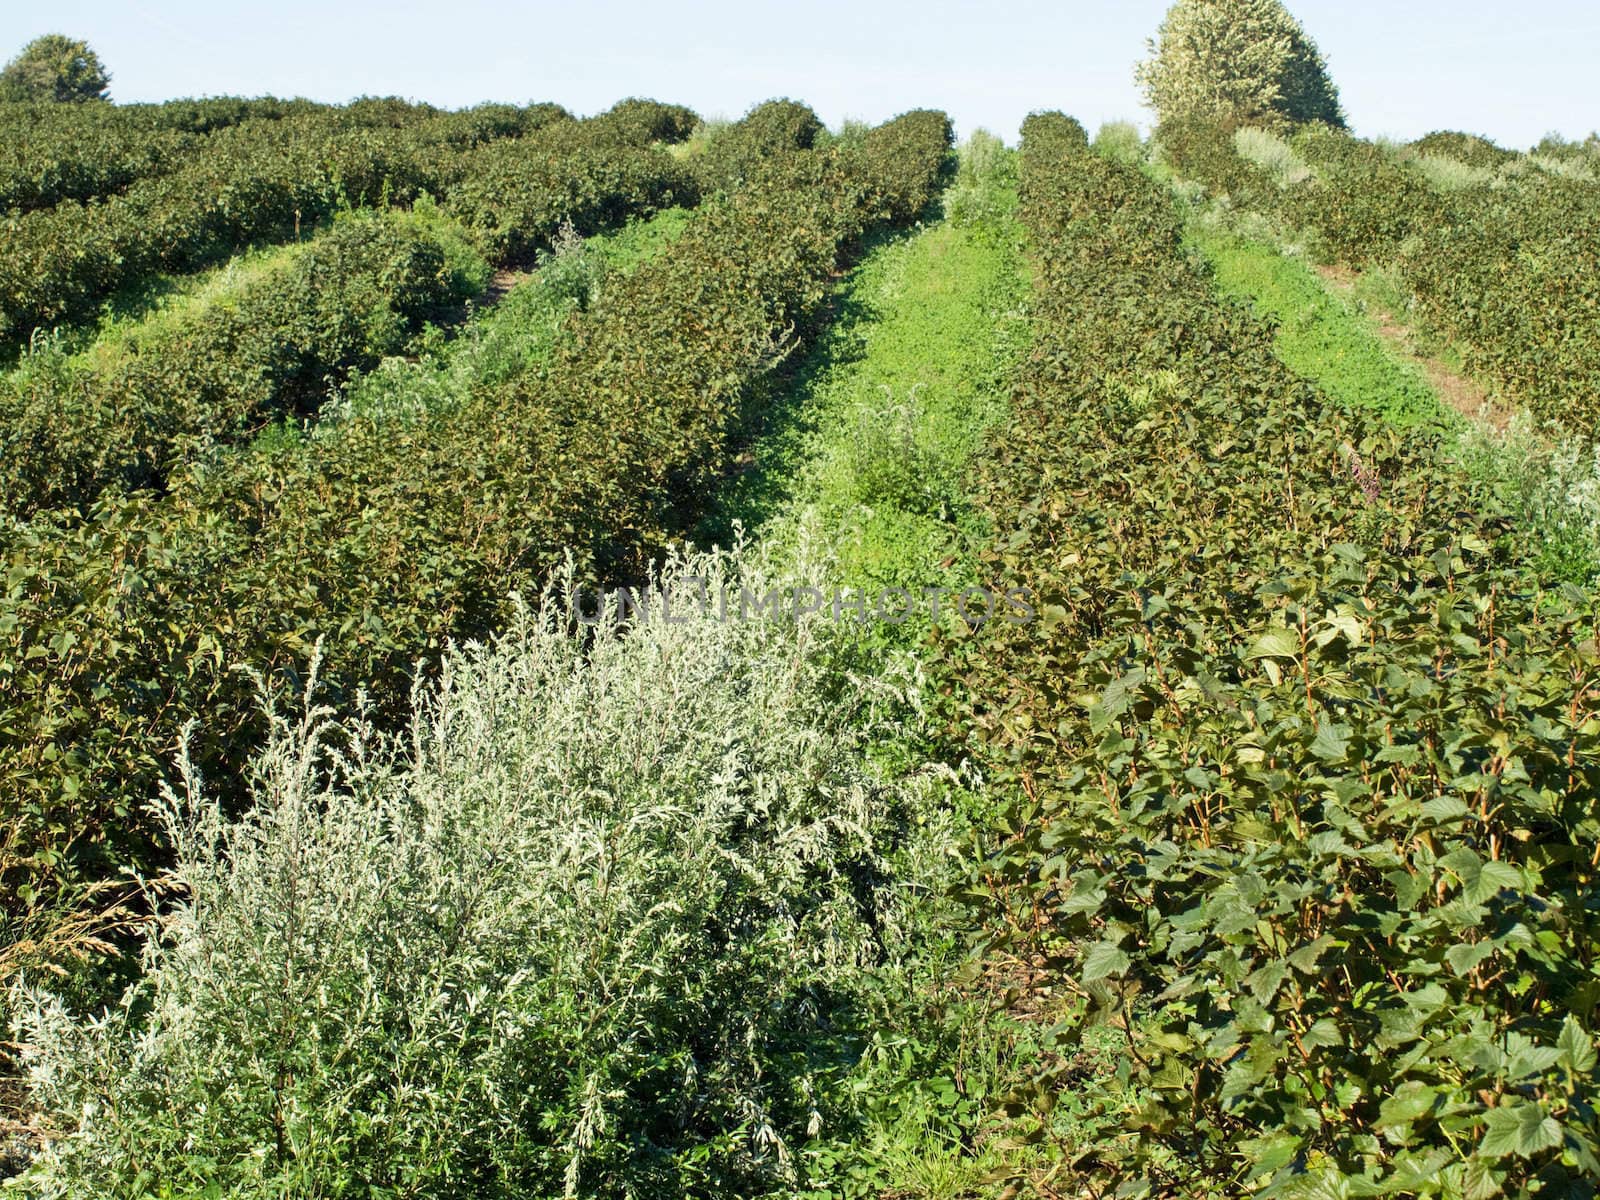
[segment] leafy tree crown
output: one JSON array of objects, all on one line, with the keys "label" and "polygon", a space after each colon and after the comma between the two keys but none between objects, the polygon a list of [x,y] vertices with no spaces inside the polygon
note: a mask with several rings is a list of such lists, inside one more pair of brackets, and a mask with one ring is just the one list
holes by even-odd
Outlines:
[{"label": "leafy tree crown", "polygon": [[83,102],[109,99],[106,91],[110,78],[98,56],[84,41],[72,39],[60,34],[48,34],[32,40],[0,72],[0,100],[58,102]]},{"label": "leafy tree crown", "polygon": [[1192,117],[1276,127],[1319,121],[1342,128],[1345,122],[1337,91],[1327,71],[1326,61],[1304,29],[1278,0],[1178,0],[1169,10],[1156,38],[1149,42],[1150,56],[1136,67],[1136,77],[1148,102],[1163,120]]}]

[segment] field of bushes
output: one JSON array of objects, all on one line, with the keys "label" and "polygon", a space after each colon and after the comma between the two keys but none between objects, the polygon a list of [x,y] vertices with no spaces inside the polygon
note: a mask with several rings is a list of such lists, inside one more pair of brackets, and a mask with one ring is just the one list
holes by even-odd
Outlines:
[{"label": "field of bushes", "polygon": [[[1553,138],[1524,154],[1457,132],[1397,144],[1354,137],[1329,83],[1294,93],[1316,113],[1196,107],[1183,63],[1142,74],[1168,110],[1150,133],[1035,111],[1014,146],[930,108],[832,129],[798,99],[771,99],[728,121],[638,97],[582,118],[553,103],[448,110],[392,99],[0,104],[0,359],[0,1190],[23,1197],[802,1197],[808,1200],[1011,1200],[1015,1197],[1585,1197],[1600,1184],[1600,604],[1600,154]],[[1442,379],[1485,397],[1481,414],[1453,408]]]}]

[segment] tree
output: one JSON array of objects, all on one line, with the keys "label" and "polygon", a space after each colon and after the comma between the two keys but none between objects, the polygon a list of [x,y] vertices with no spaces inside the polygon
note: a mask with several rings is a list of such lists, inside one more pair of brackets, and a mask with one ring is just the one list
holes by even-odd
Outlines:
[{"label": "tree", "polygon": [[1326,61],[1300,24],[1278,0],[1176,0],[1149,46],[1150,57],[1136,66],[1135,77],[1160,119],[1198,117],[1241,125],[1255,124],[1278,128],[1319,120],[1343,129],[1345,122],[1336,87],[1328,74]]},{"label": "tree", "polygon": [[97,55],[84,41],[71,39],[59,34],[48,34],[33,40],[0,71],[0,100],[59,102],[103,101],[109,99],[106,90],[110,78]]}]

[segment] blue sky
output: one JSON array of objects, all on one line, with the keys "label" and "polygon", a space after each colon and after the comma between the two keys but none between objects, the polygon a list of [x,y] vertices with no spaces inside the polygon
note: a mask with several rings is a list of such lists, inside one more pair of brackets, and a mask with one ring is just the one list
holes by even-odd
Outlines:
[{"label": "blue sky", "polygon": [[[967,131],[980,124],[1013,140],[1022,116],[1036,108],[1061,108],[1093,127],[1105,119],[1149,120],[1131,80],[1131,67],[1166,10],[1166,0],[955,3],[824,0],[811,4],[680,0],[567,0],[563,4],[475,0],[279,0],[271,5],[171,0],[6,0],[0,55],[7,58],[37,33],[62,32],[89,40],[113,72],[112,96],[131,101],[208,94],[279,94],[343,101],[359,94],[397,94],[451,107],[483,100],[556,100],[578,113],[594,112],[629,94],[688,104],[704,115],[737,115],[759,100],[784,94],[808,101],[830,125],[847,116],[877,121],[910,107],[942,107]],[[1414,137],[1437,128],[1467,129],[1523,149],[1551,130],[1578,137],[1600,126],[1600,4],[1585,0],[1289,0],[1328,57],[1354,126],[1360,134]]]}]

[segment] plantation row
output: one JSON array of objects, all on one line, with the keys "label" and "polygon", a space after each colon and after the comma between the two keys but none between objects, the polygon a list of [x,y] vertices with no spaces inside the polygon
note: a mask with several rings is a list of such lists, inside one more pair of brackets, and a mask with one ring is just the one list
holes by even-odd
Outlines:
[{"label": "plantation row", "polygon": [[330,386],[351,368],[371,368],[381,356],[399,351],[425,318],[464,297],[447,269],[445,246],[401,214],[363,213],[342,221],[283,263],[274,263],[226,296],[181,308],[174,319],[147,322],[116,342],[70,357],[51,345],[24,356],[18,368],[0,381],[0,513],[24,518],[42,509],[84,506],[111,485],[162,488],[175,465],[197,448],[231,440],[276,413],[300,417],[314,413]]},{"label": "plantation row", "polygon": [[450,637],[480,635],[504,622],[513,588],[536,588],[569,551],[585,580],[629,578],[683,528],[724,466],[724,442],[745,389],[802,338],[843,254],[870,228],[920,210],[929,201],[948,156],[951,132],[943,114],[914,112],[869,132],[862,147],[765,146],[744,166],[745,186],[703,206],[666,256],[605,287],[571,323],[551,357],[431,404],[406,391],[347,407],[305,436],[269,439],[201,459],[171,479],[169,494],[105,492],[84,521],[71,512],[42,512],[11,530],[0,615],[0,779],[16,849],[45,874],[68,845],[88,870],[151,862],[146,802],[190,716],[207,716],[193,754],[212,779],[235,779],[260,734],[252,684],[230,667],[242,663],[264,672],[303,666],[318,636],[337,638],[324,672],[336,699],[364,686],[384,713],[403,709],[413,665]]},{"label": "plantation row", "polygon": [[[1265,211],[1291,227],[1313,232],[1322,253],[1347,267],[1393,267],[1425,325],[1463,347],[1468,367],[1567,432],[1590,435],[1600,420],[1600,236],[1600,187],[1588,176],[1564,174],[1464,135],[1437,134],[1414,145],[1409,160],[1327,128],[1307,127],[1281,150],[1299,170],[1273,171],[1241,156],[1227,131],[1209,122],[1173,122],[1160,129],[1162,144],[1181,173],[1231,196],[1235,206]],[[1441,189],[1432,185],[1420,165],[1443,160],[1464,164],[1473,183]]]},{"label": "plantation row", "polygon": [[[247,243],[285,241],[345,206],[410,202],[424,192],[441,196],[474,173],[496,140],[536,138],[538,131],[571,122],[569,114],[554,104],[440,113],[394,102],[369,102],[353,117],[338,109],[240,123],[213,133],[164,173],[136,181],[121,193],[90,202],[64,200],[53,207],[5,217],[0,255],[0,343],[24,342],[36,328],[86,320],[117,289],[139,286],[152,272],[192,270],[226,256]],[[686,132],[693,116],[681,109],[630,100],[599,119],[579,139],[604,144],[609,152],[645,146],[662,123]],[[559,141],[553,145],[524,142],[528,157],[540,161],[571,146]],[[467,200],[464,207],[476,214],[482,203]]]},{"label": "plantation row", "polygon": [[1024,125],[1022,205],[1037,264],[1034,354],[980,483],[998,531],[986,571],[1034,590],[1046,622],[951,643],[953,671],[993,769],[1020,785],[1008,841],[989,863],[995,950],[1038,964],[1051,990],[1087,997],[1057,1014],[1059,1066],[1034,1082],[1050,1098],[1072,1088],[1093,1024],[1126,1022],[1129,1056],[1098,1107],[1105,1134],[1082,1165],[1151,1178],[1163,1190],[1232,1193],[1291,1169],[1409,1193],[1442,1182],[1447,1193],[1486,1196],[1537,1180],[1550,1191],[1576,1195],[1600,1178],[1597,1055],[1588,1020],[1600,995],[1597,867],[1600,686],[1593,601],[1572,589],[1530,595],[1501,518],[1475,511],[1466,483],[1434,462],[1432,445],[1336,407],[1274,358],[1271,332],[1234,304],[1219,301],[1183,256],[1180,223],[1163,190],[1135,170],[1092,155],[1076,122],[1050,113]]},{"label": "plantation row", "polygon": [[[340,107],[302,100],[220,98],[173,101],[159,104],[83,105],[8,103],[0,106],[0,213],[23,212],[51,206],[63,200],[87,200],[120,191],[135,181],[169,172],[204,145],[207,134],[241,124],[271,122],[287,117],[318,118],[320,124],[341,128],[397,127],[443,115],[436,108],[393,100],[360,100]],[[550,105],[521,109],[506,105],[482,105],[450,118],[462,127],[504,125],[520,130]]]},{"label": "plantation row", "polygon": [[[0,382],[0,512],[23,517],[46,508],[85,505],[109,485],[163,488],[175,467],[205,446],[234,439],[273,416],[312,416],[331,382],[400,349],[422,322],[482,283],[483,258],[523,257],[550,240],[563,220],[584,234],[619,224],[627,217],[695,199],[696,183],[665,151],[627,144],[680,133],[684,123],[677,110],[665,110],[666,128],[648,111],[637,127],[618,132],[624,109],[603,117],[565,124],[541,138],[502,142],[469,156],[474,174],[450,193],[448,209],[418,221],[401,214],[375,214],[340,222],[286,262],[251,278],[223,301],[193,305],[173,320],[150,321],[107,352],[100,346],[73,360],[49,346],[24,356],[18,369]],[[450,258],[474,260],[448,269]]]}]

